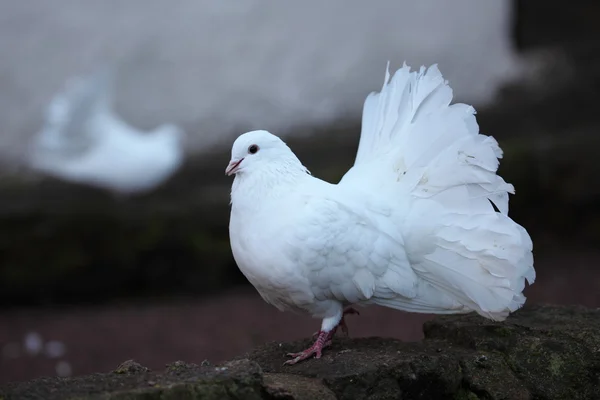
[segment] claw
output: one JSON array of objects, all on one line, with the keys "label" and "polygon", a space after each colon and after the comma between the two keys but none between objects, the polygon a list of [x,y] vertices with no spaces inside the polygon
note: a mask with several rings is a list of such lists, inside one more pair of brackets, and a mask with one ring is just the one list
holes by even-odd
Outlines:
[{"label": "claw", "polygon": [[336,327],[329,332],[318,331],[311,336],[315,341],[313,345],[304,351],[295,353],[287,353],[286,356],[293,358],[286,361],[282,365],[293,365],[299,362],[307,359],[313,356],[317,359],[321,358],[323,349],[327,347],[331,346],[333,337],[338,327],[340,327],[345,335],[349,334],[347,326],[345,322],[344,315],[349,314],[354,314],[361,315],[358,311],[352,307],[348,307],[344,311],[341,319],[337,327]]},{"label": "claw", "polygon": [[288,360],[283,363],[283,365],[293,365],[301,361],[311,357],[314,353],[314,358],[319,359],[322,355],[322,351],[317,349],[313,349],[311,348],[302,352],[294,353],[287,353],[287,356],[292,357],[294,357],[290,360]]},{"label": "claw", "polygon": [[299,362],[307,359],[314,355],[315,358],[319,359],[322,355],[322,350],[332,344],[332,338],[335,332],[335,328],[333,331],[327,332],[320,331],[317,339],[313,345],[307,349],[301,352],[295,353],[287,353],[287,356],[294,358],[286,361],[282,365],[293,365]]}]

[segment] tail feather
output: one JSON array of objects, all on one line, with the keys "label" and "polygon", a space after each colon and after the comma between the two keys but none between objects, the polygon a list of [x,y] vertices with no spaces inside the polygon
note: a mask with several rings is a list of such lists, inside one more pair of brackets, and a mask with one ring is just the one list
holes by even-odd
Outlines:
[{"label": "tail feather", "polygon": [[[398,203],[398,223],[412,267],[422,279],[468,308],[489,318],[501,320],[524,304],[525,298],[522,293],[526,280],[530,285],[535,279],[531,240],[526,230],[508,217],[509,193],[514,193],[514,187],[496,174],[503,152],[494,138],[480,134],[473,107],[463,104],[452,104],[452,91],[436,66],[413,72],[405,65],[390,78],[388,69],[381,93],[371,93],[366,99],[363,114],[363,125],[355,164],[340,183],[378,192]],[[409,307],[404,299],[387,299],[379,301],[384,305],[404,309],[428,307],[422,302]],[[363,179],[368,169],[369,181]]]}]

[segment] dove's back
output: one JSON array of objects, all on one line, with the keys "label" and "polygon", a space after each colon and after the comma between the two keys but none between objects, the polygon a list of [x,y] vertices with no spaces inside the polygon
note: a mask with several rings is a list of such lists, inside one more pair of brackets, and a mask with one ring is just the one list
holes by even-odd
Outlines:
[{"label": "dove's back", "polygon": [[[397,225],[410,265],[419,278],[429,283],[443,295],[448,296],[467,308],[489,318],[501,320],[524,304],[525,298],[522,293],[526,280],[531,284],[535,278],[531,240],[526,230],[508,217],[508,194],[515,190],[496,173],[502,153],[495,139],[480,134],[473,107],[462,104],[451,105],[452,91],[435,65],[415,73],[405,66],[396,72],[390,82],[388,71],[381,93],[370,93],[365,102],[361,137],[355,163],[338,185],[342,188],[373,193],[394,206],[391,218]],[[406,299],[399,297],[395,299],[374,297],[370,301],[385,306],[408,310]],[[441,310],[426,310],[430,312],[445,312]]]}]

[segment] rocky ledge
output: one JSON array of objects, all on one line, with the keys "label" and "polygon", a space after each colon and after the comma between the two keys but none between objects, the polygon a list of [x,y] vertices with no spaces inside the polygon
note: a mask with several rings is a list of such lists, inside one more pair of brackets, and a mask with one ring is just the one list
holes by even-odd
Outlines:
[{"label": "rocky ledge", "polygon": [[314,359],[292,366],[283,366],[284,353],[299,350],[308,344],[308,340],[294,343],[270,343],[243,356],[220,365],[175,363],[167,365],[165,372],[154,372],[132,361],[127,361],[111,372],[67,379],[45,378],[19,383],[11,383],[0,389],[0,399],[145,399],[249,399],[560,399],[600,399],[600,309],[587,309],[579,307],[527,306],[502,323],[489,321],[474,315],[441,317],[424,324],[425,340],[419,343],[406,343],[391,339],[375,338],[340,339],[318,360]]}]

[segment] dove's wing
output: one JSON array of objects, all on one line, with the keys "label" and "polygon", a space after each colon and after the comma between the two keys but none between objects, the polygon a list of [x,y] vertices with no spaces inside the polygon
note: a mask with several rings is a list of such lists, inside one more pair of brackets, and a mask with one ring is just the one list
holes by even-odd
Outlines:
[{"label": "dove's wing", "polygon": [[336,195],[337,199],[313,196],[307,199],[305,206],[294,222],[293,229],[288,230],[293,237],[286,239],[287,252],[302,271],[308,281],[314,296],[318,300],[334,299],[346,304],[369,302],[385,305],[387,300],[392,299],[397,303],[402,302],[405,310],[426,312],[433,311],[442,312],[460,307],[456,302],[433,288],[417,276],[411,266],[404,249],[404,245],[396,227],[392,225],[388,210],[367,204],[355,205]]},{"label": "dove's wing", "polygon": [[524,304],[525,298],[522,293],[526,280],[532,284],[535,278],[531,240],[525,230],[508,217],[509,195],[515,189],[496,174],[502,152],[495,139],[480,134],[473,107],[462,104],[452,104],[452,91],[436,66],[414,72],[404,65],[390,80],[388,72],[381,93],[370,94],[365,103],[361,138],[355,164],[341,180],[339,186],[376,193],[393,206],[397,229],[403,237],[406,251],[413,269],[418,276],[470,308],[489,318],[501,319]]}]

